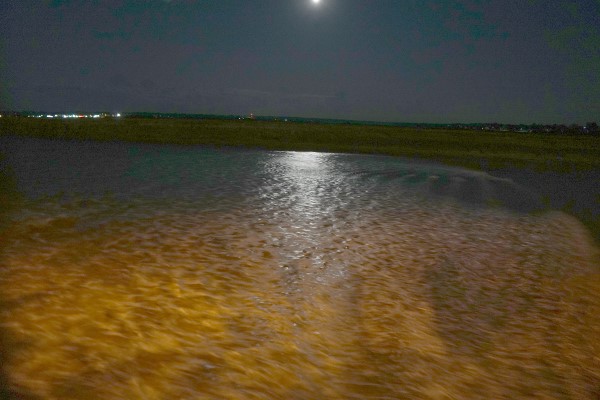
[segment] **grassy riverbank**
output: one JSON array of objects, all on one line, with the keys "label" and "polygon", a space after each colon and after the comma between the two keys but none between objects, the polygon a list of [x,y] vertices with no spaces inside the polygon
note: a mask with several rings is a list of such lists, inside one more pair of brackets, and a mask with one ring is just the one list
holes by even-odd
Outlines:
[{"label": "grassy riverbank", "polygon": [[565,136],[504,132],[487,132],[407,128],[383,126],[332,125],[303,123],[225,120],[145,119],[56,120],[24,118],[1,118],[0,123],[0,133],[53,138],[133,141],[150,143],[195,144],[219,146],[238,146],[280,150],[301,150],[379,154],[432,159],[454,165],[480,169],[484,167],[519,166],[528,166],[543,170],[586,170],[600,168],[600,140],[594,137],[582,136]]},{"label": "grassy riverbank", "polygon": [[[8,134],[49,138],[179,144],[186,145],[237,146],[275,150],[302,150],[393,155],[433,160],[456,166],[487,170],[505,167],[532,168],[539,171],[551,171],[562,172],[600,170],[600,137],[504,132],[487,132],[434,129],[422,129],[384,126],[336,125],[275,121],[231,120],[213,120],[106,118],[102,119],[62,120],[23,118],[0,118],[0,135]],[[571,212],[586,224],[600,243],[600,216]]]}]

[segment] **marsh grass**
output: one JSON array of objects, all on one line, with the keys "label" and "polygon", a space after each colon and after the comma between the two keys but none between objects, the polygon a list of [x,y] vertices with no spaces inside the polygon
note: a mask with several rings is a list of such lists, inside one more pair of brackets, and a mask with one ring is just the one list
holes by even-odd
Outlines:
[{"label": "marsh grass", "polygon": [[562,136],[526,133],[469,131],[434,129],[423,129],[383,126],[335,125],[275,121],[229,120],[143,119],[56,120],[25,118],[3,118],[0,122],[0,133],[52,138],[112,141],[124,141],[189,145],[236,146],[281,150],[300,150],[376,154],[432,159],[460,166],[472,168],[514,166],[533,167],[537,169],[558,171],[595,169],[600,167],[600,148],[598,138],[586,136]]},{"label": "marsh grass", "polygon": [[[0,135],[17,135],[61,139],[117,141],[224,147],[230,146],[278,150],[315,151],[372,154],[380,154],[438,161],[446,164],[480,170],[508,167],[531,168],[541,172],[546,171],[564,172],[596,170],[600,168],[600,139],[592,136],[556,135],[529,133],[448,130],[440,129],[424,129],[386,126],[336,125],[274,121],[236,120],[148,119],[138,118],[63,120],[24,118],[1,118],[0,123]],[[600,241],[600,218],[590,215],[577,215],[591,229],[596,239]]]}]

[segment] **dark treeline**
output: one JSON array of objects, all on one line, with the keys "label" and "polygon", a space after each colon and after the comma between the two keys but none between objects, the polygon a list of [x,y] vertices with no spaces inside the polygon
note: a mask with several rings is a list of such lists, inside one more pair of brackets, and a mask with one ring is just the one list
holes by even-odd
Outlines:
[{"label": "dark treeline", "polygon": [[584,125],[573,124],[569,125],[559,124],[533,124],[529,125],[523,124],[504,124],[496,123],[474,124],[453,124],[445,125],[446,128],[457,129],[497,131],[520,132],[545,133],[556,134],[585,135],[600,136],[600,128],[596,122],[589,122]]}]

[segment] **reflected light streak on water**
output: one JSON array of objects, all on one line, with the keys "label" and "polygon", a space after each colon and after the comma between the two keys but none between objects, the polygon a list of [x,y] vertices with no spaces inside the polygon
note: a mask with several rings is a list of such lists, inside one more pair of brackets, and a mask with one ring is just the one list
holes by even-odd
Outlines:
[{"label": "reflected light streak on water", "polygon": [[509,181],[479,173],[385,157],[311,153],[243,151],[144,145],[52,142],[4,138],[2,145],[25,200],[7,216],[0,238],[0,341],[5,392],[16,398],[75,399],[198,399],[567,398],[597,398],[600,388],[600,278],[597,267],[597,252],[581,224],[560,212],[525,214],[536,207],[535,195]]}]

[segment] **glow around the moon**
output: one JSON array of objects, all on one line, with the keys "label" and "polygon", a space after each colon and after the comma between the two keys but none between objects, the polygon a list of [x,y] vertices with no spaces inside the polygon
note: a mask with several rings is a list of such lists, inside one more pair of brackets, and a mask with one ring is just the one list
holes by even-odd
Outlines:
[{"label": "glow around the moon", "polygon": [[312,0],[312,3],[315,4],[319,4],[320,2],[320,0]]}]

